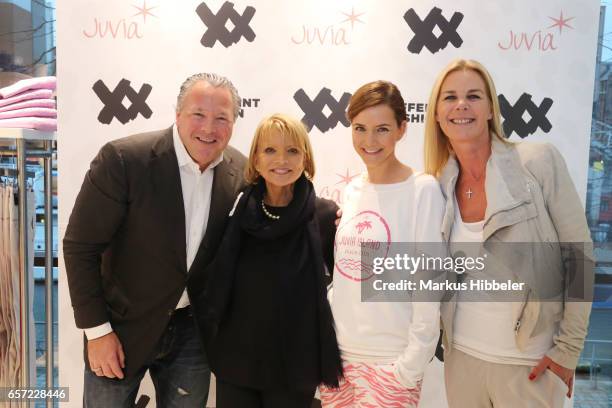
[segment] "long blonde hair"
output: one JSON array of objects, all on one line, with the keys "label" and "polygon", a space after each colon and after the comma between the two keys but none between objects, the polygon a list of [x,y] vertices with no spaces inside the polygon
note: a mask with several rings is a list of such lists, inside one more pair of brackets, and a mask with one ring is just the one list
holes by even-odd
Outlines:
[{"label": "long blonde hair", "polygon": [[501,123],[501,114],[497,94],[494,83],[487,69],[480,63],[474,60],[458,59],[448,64],[439,74],[433,86],[429,100],[425,121],[425,135],[424,152],[425,172],[434,176],[439,177],[441,171],[447,162],[451,152],[452,148],[447,138],[436,119],[436,110],[441,87],[444,81],[449,74],[456,71],[467,70],[471,70],[477,73],[484,81],[486,94],[492,108],[492,117],[488,121],[488,127],[489,131],[493,136],[506,143],[509,143],[505,137]]}]

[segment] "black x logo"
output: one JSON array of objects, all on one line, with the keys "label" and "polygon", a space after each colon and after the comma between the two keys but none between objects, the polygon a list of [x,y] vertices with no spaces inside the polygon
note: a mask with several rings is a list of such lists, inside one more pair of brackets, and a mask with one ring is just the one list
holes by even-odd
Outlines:
[{"label": "black x logo", "polygon": [[[345,92],[338,102],[331,94],[331,90],[324,87],[312,101],[302,88],[294,93],[294,99],[305,114],[302,120],[310,131],[314,125],[322,132],[335,128],[338,123],[342,123],[346,128],[351,124],[346,117],[345,112],[349,102],[351,94]],[[328,117],[323,112],[326,105],[332,112]]]},{"label": "black x logo", "polygon": [[[520,137],[524,138],[536,132],[538,128],[547,133],[553,128],[546,115],[550,108],[553,104],[553,100],[549,98],[544,98],[538,107],[532,100],[532,94],[523,93],[516,102],[513,107],[502,93],[498,96],[501,113],[504,118],[503,127],[504,132],[507,138],[514,132]],[[523,118],[525,111],[531,116],[527,123]]]},{"label": "black x logo", "polygon": [[[151,85],[144,83],[137,93],[130,85],[130,80],[122,79],[111,93],[102,80],[96,81],[92,88],[105,106],[100,112],[98,116],[98,122],[105,124],[110,124],[113,118],[117,118],[122,124],[126,124],[129,120],[134,120],[139,113],[147,119],[151,117],[152,113],[151,109],[145,102],[152,89]],[[123,104],[123,100],[126,96],[132,104],[128,109]]]},{"label": "black x logo", "polygon": [[[250,6],[246,7],[241,16],[235,9],[233,3],[226,1],[215,15],[204,2],[197,7],[196,12],[202,21],[208,28],[202,37],[200,42],[204,46],[210,48],[218,41],[226,48],[238,42],[242,37],[251,42],[257,37],[249,25],[249,23],[257,10]],[[235,25],[231,33],[226,27],[228,20]]]},{"label": "black x logo", "polygon": [[[415,35],[408,45],[408,49],[411,53],[418,54],[421,52],[424,46],[433,54],[445,48],[449,42],[457,49],[462,45],[463,41],[457,30],[464,16],[462,13],[455,12],[449,21],[443,16],[440,8],[434,7],[429,13],[424,20],[421,20],[412,7],[405,13],[404,18]],[[441,33],[438,37],[433,32],[436,26],[440,29]]]}]

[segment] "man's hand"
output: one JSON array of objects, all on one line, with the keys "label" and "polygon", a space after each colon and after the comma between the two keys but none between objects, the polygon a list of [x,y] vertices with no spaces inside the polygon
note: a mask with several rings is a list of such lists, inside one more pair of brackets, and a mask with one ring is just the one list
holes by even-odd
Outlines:
[{"label": "man's hand", "polygon": [[88,340],[87,345],[88,358],[92,371],[99,377],[104,376],[110,378],[115,378],[124,379],[123,368],[125,368],[125,356],[120,341],[115,333],[111,332],[101,337],[92,340]]},{"label": "man's hand", "polygon": [[568,387],[567,397],[571,399],[573,388],[574,374],[574,370],[566,368],[556,363],[548,356],[544,356],[535,367],[534,367],[529,375],[529,380],[534,381],[547,369],[550,369],[554,375],[558,376]]}]

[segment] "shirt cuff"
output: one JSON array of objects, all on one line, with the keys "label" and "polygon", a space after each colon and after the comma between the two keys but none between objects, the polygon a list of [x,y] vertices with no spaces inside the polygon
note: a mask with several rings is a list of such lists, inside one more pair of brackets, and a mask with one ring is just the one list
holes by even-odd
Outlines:
[{"label": "shirt cuff", "polygon": [[110,322],[107,322],[95,327],[84,329],[85,334],[88,340],[92,340],[103,336],[107,334],[112,332],[113,330],[111,325]]}]

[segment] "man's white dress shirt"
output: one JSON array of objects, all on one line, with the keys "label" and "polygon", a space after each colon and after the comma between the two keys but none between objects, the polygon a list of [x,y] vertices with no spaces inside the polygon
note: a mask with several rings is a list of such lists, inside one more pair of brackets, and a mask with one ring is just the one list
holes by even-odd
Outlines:
[{"label": "man's white dress shirt", "polygon": [[[189,270],[194,260],[207,227],[210,209],[212,187],[215,167],[224,159],[222,154],[208,166],[205,171],[200,171],[199,166],[189,155],[179,136],[176,125],[173,125],[173,142],[179,168],[185,216],[187,270]],[[96,327],[84,329],[87,339],[91,340],[105,335],[113,331],[110,321]],[[176,310],[190,305],[186,288],[176,306]]]}]

